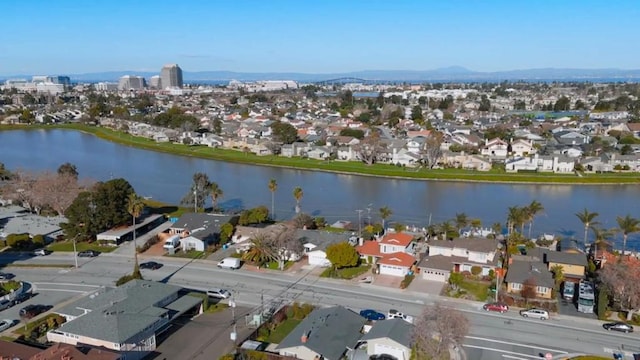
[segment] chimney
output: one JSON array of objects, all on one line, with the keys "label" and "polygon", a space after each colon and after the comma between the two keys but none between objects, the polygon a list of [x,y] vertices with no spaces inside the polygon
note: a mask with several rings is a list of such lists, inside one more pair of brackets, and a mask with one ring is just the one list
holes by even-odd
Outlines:
[{"label": "chimney", "polygon": [[310,336],[310,331],[306,331],[301,337],[301,341],[302,343],[306,343],[308,340],[309,334]]},{"label": "chimney", "polygon": [[362,237],[358,237],[358,242],[359,246],[363,246],[364,240],[364,238]]}]

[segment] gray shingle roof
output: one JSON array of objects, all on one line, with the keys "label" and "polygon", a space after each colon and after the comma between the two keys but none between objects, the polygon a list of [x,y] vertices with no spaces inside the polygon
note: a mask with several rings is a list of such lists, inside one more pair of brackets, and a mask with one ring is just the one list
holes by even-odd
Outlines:
[{"label": "gray shingle roof", "polygon": [[528,279],[533,278],[537,286],[544,286],[553,289],[554,283],[553,277],[550,271],[548,271],[546,266],[543,262],[535,261],[518,260],[517,256],[513,256],[513,261],[509,266],[505,280],[508,283],[516,283],[523,284]]},{"label": "gray shingle roof", "polygon": [[[334,307],[315,310],[310,314],[278,345],[277,349],[282,349],[301,346],[306,347],[312,351],[321,355],[328,360],[339,360],[348,348],[353,348],[361,336],[360,332],[366,320],[356,313],[341,306]],[[306,333],[307,339],[305,343],[302,342],[302,338]]]},{"label": "gray shingle roof", "polygon": [[172,228],[181,229],[187,229],[190,231],[190,235],[205,242],[211,242],[217,239],[222,225],[234,221],[236,217],[235,216],[207,213],[189,213],[183,215],[173,224]]},{"label": "gray shingle roof", "polygon": [[379,321],[374,324],[370,331],[361,338],[361,340],[368,340],[384,338],[388,338],[396,342],[409,348],[411,347],[413,325],[402,319],[391,319],[389,320]]},{"label": "gray shingle roof", "polygon": [[58,314],[78,316],[76,318],[64,324],[59,330],[63,332],[85,336],[115,343],[124,343],[139,334],[150,335],[156,330],[154,326],[167,314],[169,320],[176,314],[195,306],[203,300],[199,298],[189,296],[177,297],[181,287],[145,280],[134,280],[116,288],[105,288],[64,307],[56,311]]},{"label": "gray shingle roof", "polygon": [[542,261],[546,263],[553,262],[562,264],[584,266],[584,267],[588,266],[587,258],[585,254],[577,252],[565,252],[555,251],[543,248],[535,248],[528,251],[528,254],[535,256]]},{"label": "gray shingle roof", "polygon": [[485,252],[487,253],[495,251],[497,248],[498,243],[495,239],[483,238],[456,238],[452,240],[433,240],[429,242],[429,246],[436,246],[448,248],[464,248],[470,251]]}]

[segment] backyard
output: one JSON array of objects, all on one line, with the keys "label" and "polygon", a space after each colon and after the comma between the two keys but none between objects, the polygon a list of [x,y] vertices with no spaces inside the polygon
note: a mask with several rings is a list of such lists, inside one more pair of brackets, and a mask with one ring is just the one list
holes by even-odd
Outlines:
[{"label": "backyard", "polygon": [[285,320],[281,323],[272,331],[270,333],[266,341],[270,343],[279,343],[302,321],[294,318],[290,318]]}]

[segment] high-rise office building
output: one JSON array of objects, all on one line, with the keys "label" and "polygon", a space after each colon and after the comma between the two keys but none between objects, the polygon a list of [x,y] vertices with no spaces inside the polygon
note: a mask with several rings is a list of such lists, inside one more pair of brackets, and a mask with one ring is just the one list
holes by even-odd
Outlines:
[{"label": "high-rise office building", "polygon": [[161,69],[160,78],[161,78],[160,83],[161,88],[165,89],[171,87],[175,87],[182,88],[183,84],[182,69],[176,64],[167,64]]},{"label": "high-rise office building", "polygon": [[155,75],[151,77],[149,83],[150,88],[155,89],[162,89],[161,81],[161,77],[159,75]]},{"label": "high-rise office building", "polygon": [[124,91],[129,90],[141,90],[145,88],[146,82],[144,78],[140,76],[125,75],[120,78],[118,85],[118,90]]}]

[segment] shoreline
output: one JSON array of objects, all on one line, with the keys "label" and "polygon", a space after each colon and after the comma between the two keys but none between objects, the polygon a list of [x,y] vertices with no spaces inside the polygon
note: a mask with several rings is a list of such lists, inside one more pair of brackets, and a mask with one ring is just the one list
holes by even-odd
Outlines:
[{"label": "shoreline", "polygon": [[[178,156],[191,157],[256,166],[263,166],[305,171],[317,171],[337,174],[373,177],[400,180],[500,184],[527,185],[593,185],[597,186],[626,185],[640,184],[640,174],[634,173],[626,175],[611,177],[591,174],[580,177],[573,175],[550,175],[532,174],[522,175],[503,173],[497,174],[478,172],[452,172],[444,175],[441,170],[436,170],[429,176],[422,171],[411,168],[400,168],[387,164],[372,167],[367,169],[365,164],[335,161],[328,163],[320,160],[262,156],[251,154],[245,154],[238,150],[228,149],[214,149],[202,146],[190,147],[186,145],[169,143],[158,143],[154,141],[103,127],[78,124],[58,124],[56,125],[0,125],[0,131],[25,130],[51,130],[56,129],[77,131],[95,136],[106,141],[145,150],[160,152]],[[361,167],[361,169],[342,170],[338,167],[350,167]],[[322,164],[339,168],[331,169],[316,166]],[[219,152],[218,154],[204,153],[200,150]],[[542,181],[536,177],[551,179],[547,181]],[[298,166],[285,162],[298,162]],[[520,177],[520,179],[509,179],[509,177]],[[407,176],[400,175],[404,172],[408,172]],[[477,176],[483,179],[471,179]],[[493,176],[498,178],[494,180],[489,178]],[[606,178],[610,181],[600,181]]]}]

